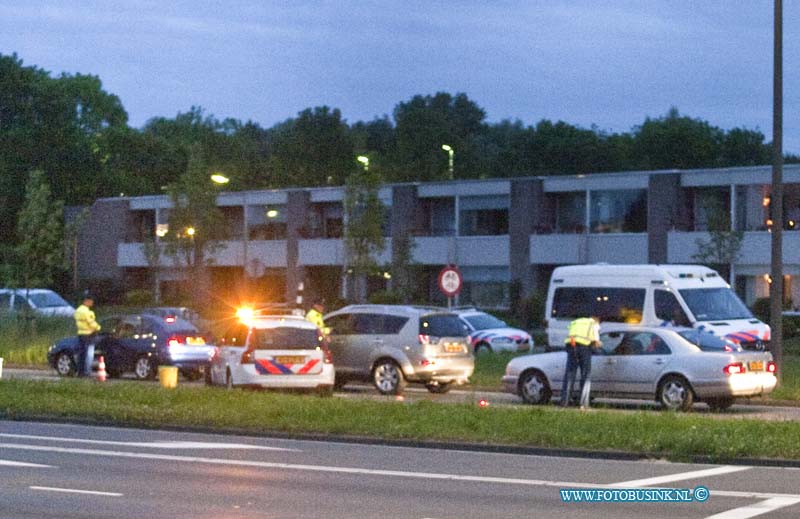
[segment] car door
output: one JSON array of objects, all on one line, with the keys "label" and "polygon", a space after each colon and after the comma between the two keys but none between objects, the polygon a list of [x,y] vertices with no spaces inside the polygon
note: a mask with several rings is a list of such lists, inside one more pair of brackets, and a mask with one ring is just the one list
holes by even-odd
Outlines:
[{"label": "car door", "polygon": [[624,332],[610,332],[600,334],[600,339],[602,344],[602,348],[593,350],[592,362],[591,381],[592,391],[603,392],[613,392],[612,376],[617,362],[616,351],[620,344],[624,338]]},{"label": "car door", "polygon": [[383,325],[384,315],[375,313],[357,313],[353,315],[352,325],[353,327],[353,334],[350,339],[348,349],[349,361],[354,368],[355,372],[362,376],[366,376],[370,373],[372,366],[373,351],[384,346],[389,338],[384,336],[383,331]]},{"label": "car door", "polygon": [[329,331],[329,347],[332,353],[334,364],[337,372],[337,376],[351,374],[355,373],[357,367],[354,362],[355,356],[352,350],[352,344],[357,339],[354,335],[353,322],[353,318],[354,314],[345,313],[335,315],[325,318],[325,324]]},{"label": "car door", "polygon": [[95,346],[95,357],[103,356],[106,364],[106,369],[110,371],[116,371],[120,373],[124,370],[125,364],[121,349],[117,347],[117,339],[116,334],[122,319],[118,317],[112,317],[100,321],[101,328]]},{"label": "car door", "polygon": [[114,334],[114,347],[120,361],[119,366],[123,372],[133,369],[136,359],[141,355],[146,353],[146,348],[143,352],[143,341],[141,337],[141,318],[134,316],[130,316],[122,318]]},{"label": "car door", "polygon": [[608,373],[613,392],[628,395],[647,395],[652,393],[652,389],[669,361],[671,352],[665,341],[655,332],[626,332],[624,339],[616,349],[615,361],[609,369]]}]

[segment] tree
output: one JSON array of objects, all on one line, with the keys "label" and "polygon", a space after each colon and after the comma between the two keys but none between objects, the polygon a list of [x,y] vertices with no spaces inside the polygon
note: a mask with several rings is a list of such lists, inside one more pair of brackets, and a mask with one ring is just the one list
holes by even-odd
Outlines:
[{"label": "tree", "polygon": [[665,116],[657,119],[647,118],[643,124],[634,130],[637,160],[641,169],[687,169],[705,167],[719,167],[721,163],[724,132],[705,121],[680,115],[677,108],[672,107]]},{"label": "tree", "polygon": [[744,236],[744,232],[731,229],[731,222],[729,214],[715,197],[706,197],[701,202],[706,215],[709,236],[708,240],[700,238],[696,240],[698,252],[691,257],[699,263],[725,266],[728,270],[729,282],[732,286],[735,281],[735,274],[733,270],[733,265],[738,259]]},{"label": "tree", "polygon": [[186,170],[175,183],[168,186],[168,191],[174,207],[169,212],[169,230],[164,237],[164,249],[177,265],[188,267],[194,301],[197,305],[208,295],[210,283],[207,268],[210,262],[209,256],[225,245],[220,242],[227,234],[224,216],[216,204],[217,194],[209,177],[209,171],[199,144],[194,144],[189,149],[189,158]]},{"label": "tree", "polygon": [[380,175],[373,169],[359,170],[348,175],[345,187],[345,198],[344,202],[346,223],[344,236],[346,261],[345,272],[352,271],[355,291],[355,298],[359,303],[364,301],[366,289],[366,277],[378,271],[376,255],[383,251],[385,244],[382,230],[385,208],[378,195],[382,180]]},{"label": "tree", "polygon": [[25,188],[24,204],[19,214],[17,227],[18,243],[16,247],[16,255],[19,260],[17,272],[17,283],[27,287],[46,287],[52,285],[57,274],[65,270],[65,256],[63,214],[64,206],[61,200],[52,200],[50,188],[42,172],[38,170],[31,172]]},{"label": "tree", "polygon": [[404,232],[393,237],[393,252],[391,265],[392,281],[392,292],[397,294],[399,301],[406,304],[411,303],[416,295],[416,285],[414,275],[414,253],[415,241],[409,232]]}]

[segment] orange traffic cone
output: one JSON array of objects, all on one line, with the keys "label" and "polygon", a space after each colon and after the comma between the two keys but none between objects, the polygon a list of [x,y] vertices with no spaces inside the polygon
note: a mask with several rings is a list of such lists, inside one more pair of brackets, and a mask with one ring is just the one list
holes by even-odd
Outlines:
[{"label": "orange traffic cone", "polygon": [[103,356],[100,356],[98,361],[97,378],[98,382],[105,382],[107,378],[106,368],[104,358]]}]

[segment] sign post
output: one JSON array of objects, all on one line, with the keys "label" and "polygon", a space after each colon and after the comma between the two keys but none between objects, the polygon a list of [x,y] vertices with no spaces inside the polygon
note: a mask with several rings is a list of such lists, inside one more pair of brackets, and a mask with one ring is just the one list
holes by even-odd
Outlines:
[{"label": "sign post", "polygon": [[438,278],[438,285],[440,290],[448,299],[448,310],[452,309],[452,298],[460,293],[463,283],[463,278],[458,268],[454,265],[446,265],[440,272]]}]

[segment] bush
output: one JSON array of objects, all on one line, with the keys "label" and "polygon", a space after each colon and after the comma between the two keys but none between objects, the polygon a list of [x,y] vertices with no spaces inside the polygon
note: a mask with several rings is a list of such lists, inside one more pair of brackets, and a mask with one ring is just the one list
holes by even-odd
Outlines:
[{"label": "bush", "polygon": [[152,305],[154,300],[153,294],[150,290],[142,289],[136,289],[125,292],[125,304],[129,306],[145,306]]},{"label": "bush", "polygon": [[770,320],[770,300],[767,296],[767,298],[757,298],[752,307],[752,311],[755,316],[763,322],[768,323]]},{"label": "bush", "polygon": [[[762,321],[769,324],[771,319],[770,302],[770,298],[759,298],[754,303],[752,307],[752,311],[755,316]],[[790,316],[784,316],[782,320],[783,322],[783,338],[789,338],[800,337],[800,317]],[[784,306],[791,309],[791,302]]]},{"label": "bush", "polygon": [[401,294],[393,291],[387,290],[382,290],[370,294],[368,298],[368,302],[372,304],[402,304],[402,299]]},{"label": "bush", "polygon": [[539,293],[535,293],[522,300],[522,314],[524,317],[525,328],[530,329],[540,328],[544,325],[546,301],[546,294]]}]

